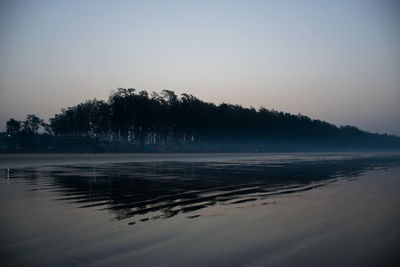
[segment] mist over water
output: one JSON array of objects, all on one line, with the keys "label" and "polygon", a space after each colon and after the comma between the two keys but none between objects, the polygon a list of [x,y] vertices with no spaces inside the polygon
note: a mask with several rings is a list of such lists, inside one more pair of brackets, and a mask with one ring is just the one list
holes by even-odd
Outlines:
[{"label": "mist over water", "polygon": [[0,0],[0,267],[127,266],[230,266],[385,267],[400,266],[400,1],[341,1],[178,1],[108,1]]}]

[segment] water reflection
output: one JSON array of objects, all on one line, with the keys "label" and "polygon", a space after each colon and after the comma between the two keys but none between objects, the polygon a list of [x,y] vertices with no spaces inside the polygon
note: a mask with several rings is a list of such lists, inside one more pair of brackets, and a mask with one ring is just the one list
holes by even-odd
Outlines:
[{"label": "water reflection", "polygon": [[[152,162],[109,164],[91,166],[87,165],[73,166],[51,166],[36,168],[29,168],[12,170],[12,178],[27,184],[30,190],[44,190],[57,192],[58,201],[76,203],[82,208],[95,208],[109,210],[117,220],[128,219],[129,224],[173,217],[178,214],[186,214],[186,218],[193,219],[201,216],[201,210],[207,207],[217,205],[239,205],[256,201],[264,200],[273,195],[298,192],[325,185],[340,177],[348,178],[354,177],[371,168],[385,168],[398,165],[400,161],[400,157],[388,157],[386,158],[365,158],[345,160],[326,160],[279,162],[274,163],[258,161],[214,162]],[[10,169],[5,176],[10,180]],[[260,203],[268,204],[268,201]]]}]

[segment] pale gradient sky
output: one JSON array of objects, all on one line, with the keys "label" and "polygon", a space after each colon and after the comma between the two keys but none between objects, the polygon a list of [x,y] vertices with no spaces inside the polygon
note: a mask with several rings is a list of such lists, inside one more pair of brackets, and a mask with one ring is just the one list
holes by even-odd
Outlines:
[{"label": "pale gradient sky", "polygon": [[30,112],[47,119],[63,107],[71,106],[89,98],[106,99],[113,88],[130,87],[152,91],[169,89],[179,93],[190,93],[204,100],[216,103],[226,102],[248,106],[272,108],[293,113],[299,113],[340,125],[351,124],[368,131],[400,135],[400,3],[394,1],[168,1],[36,1],[0,0],[0,130],[4,130],[6,121],[12,117],[22,120]]}]

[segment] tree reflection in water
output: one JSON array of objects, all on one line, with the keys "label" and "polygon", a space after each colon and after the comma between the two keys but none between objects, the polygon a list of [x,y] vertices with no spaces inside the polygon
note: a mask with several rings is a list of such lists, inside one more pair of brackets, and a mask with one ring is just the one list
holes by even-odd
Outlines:
[{"label": "tree reflection in water", "polygon": [[[166,161],[111,164],[104,164],[95,166],[87,165],[65,166],[53,166],[12,170],[12,178],[22,178],[34,188],[30,190],[44,190],[57,191],[61,196],[57,200],[80,204],[80,208],[95,207],[111,211],[116,219],[121,220],[130,218],[130,225],[138,221],[143,221],[169,218],[180,213],[187,213],[187,218],[195,218],[199,216],[201,209],[214,205],[232,205],[265,199],[273,195],[291,193],[307,190],[327,184],[339,178],[351,178],[373,168],[387,168],[400,163],[400,157],[382,157],[380,158],[364,158],[341,160],[324,160],[277,162],[250,161],[220,162],[170,162]],[[8,178],[11,172],[7,171]]]}]

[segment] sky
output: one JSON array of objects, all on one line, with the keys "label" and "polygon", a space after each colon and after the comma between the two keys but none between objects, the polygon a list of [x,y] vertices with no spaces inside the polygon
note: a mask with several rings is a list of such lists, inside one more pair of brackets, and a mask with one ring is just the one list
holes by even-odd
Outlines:
[{"label": "sky", "polygon": [[305,115],[340,125],[353,125],[367,131],[400,135],[400,2],[377,0],[350,1],[178,1],[62,1],[0,0],[0,131],[4,130],[8,118],[23,120],[28,113],[47,119],[64,108],[92,98],[107,99],[110,93],[118,87],[152,91],[173,90],[178,94],[190,93],[203,100],[218,104],[223,102],[258,108],[262,106],[271,109]]}]

